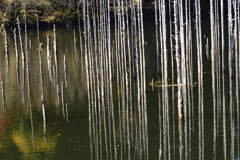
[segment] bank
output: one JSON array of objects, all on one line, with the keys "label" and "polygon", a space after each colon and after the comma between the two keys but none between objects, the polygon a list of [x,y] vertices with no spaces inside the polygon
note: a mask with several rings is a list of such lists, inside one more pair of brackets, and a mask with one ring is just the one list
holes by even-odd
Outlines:
[{"label": "bank", "polygon": [[[82,1],[74,0],[67,1],[67,0],[63,1],[51,0],[53,1],[43,0],[34,1],[32,0],[27,0],[23,1],[13,0],[4,1],[4,2],[0,0],[0,30],[4,28],[10,30],[16,27],[16,19],[19,18],[21,24],[24,25],[26,20],[28,27],[35,26],[38,21],[41,26],[46,26],[54,24],[63,26],[67,26],[78,25],[80,20],[81,25],[82,23]],[[142,3],[143,17],[144,21],[155,21],[155,0],[144,0]],[[201,16],[209,18],[210,4],[210,0],[201,0]],[[114,15],[116,11],[114,11],[114,1],[110,1],[111,13],[111,22],[114,23]],[[129,13],[125,14],[130,16],[131,10],[130,5],[130,1],[124,1],[124,7],[128,7]],[[191,0],[191,11],[194,19],[194,0]],[[169,0],[166,0],[166,8],[168,13]],[[95,16],[89,11],[89,17],[92,18]],[[225,9],[226,11],[227,2],[224,2]],[[136,2],[138,0],[133,0]]]}]

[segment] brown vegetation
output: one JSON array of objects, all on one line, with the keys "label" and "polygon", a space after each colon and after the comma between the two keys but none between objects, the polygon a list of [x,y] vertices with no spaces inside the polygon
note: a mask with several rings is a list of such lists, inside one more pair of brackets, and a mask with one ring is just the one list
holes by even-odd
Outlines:
[{"label": "brown vegetation", "polygon": [[6,28],[14,26],[16,22],[16,18],[19,17],[21,25],[25,22],[25,18],[26,16],[26,21],[28,25],[34,24],[36,23],[36,19],[38,19],[40,23],[48,24],[51,23],[64,23],[66,24],[74,22],[78,17],[78,0],[20,0],[22,1],[16,0],[0,0],[0,22],[1,28]]}]

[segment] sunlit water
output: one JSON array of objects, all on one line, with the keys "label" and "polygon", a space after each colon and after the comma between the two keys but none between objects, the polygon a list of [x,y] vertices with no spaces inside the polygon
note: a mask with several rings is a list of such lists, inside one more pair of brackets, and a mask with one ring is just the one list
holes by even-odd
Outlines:
[{"label": "sunlit water", "polygon": [[[204,108],[203,121],[203,133],[199,132],[198,99],[198,83],[191,86],[193,90],[190,116],[179,119],[177,112],[177,87],[173,86],[167,87],[153,87],[149,85],[152,81],[158,81],[157,70],[155,28],[153,23],[146,23],[144,27],[145,42],[146,78],[146,93],[147,111],[138,113],[138,97],[137,81],[133,79],[129,82],[132,88],[127,88],[125,79],[117,78],[117,74],[124,76],[122,72],[114,68],[112,86],[112,95],[107,91],[104,95],[112,96],[102,98],[113,98],[113,104],[107,103],[103,106],[97,104],[103,104],[87,97],[97,97],[99,84],[95,84],[96,89],[88,92],[85,57],[83,50],[83,45],[80,41],[78,28],[61,28],[57,28],[57,68],[54,57],[53,42],[53,28],[40,28],[40,42],[44,44],[42,49],[38,50],[36,29],[28,29],[28,60],[23,67],[19,43],[18,48],[19,61],[16,61],[16,54],[14,46],[14,36],[12,31],[7,31],[9,50],[9,56],[7,62],[4,47],[4,35],[0,37],[1,52],[0,61],[2,84],[0,98],[1,107],[0,122],[0,159],[110,159],[157,159],[161,157],[165,159],[199,159],[199,149],[203,150],[200,155],[207,159],[221,159],[225,156],[229,159],[239,158],[239,119],[237,111],[239,100],[236,94],[235,81],[232,87],[229,82],[228,74],[226,71],[224,82],[224,90],[222,89],[214,95],[212,91],[212,79],[211,60],[207,59],[207,55],[203,53],[203,104]],[[197,82],[197,63],[195,51],[193,51],[193,75],[192,82]],[[50,35],[50,52],[51,56],[50,65],[47,56],[47,35]],[[218,113],[214,114],[214,103],[218,104],[218,100],[220,105]],[[43,120],[42,106],[45,106],[46,121]],[[219,88],[223,88],[223,80],[221,75],[219,84]],[[209,37],[210,31],[204,29],[203,34]],[[109,82],[104,79],[104,86],[110,87]],[[199,148],[199,142],[203,141],[203,148]],[[74,30],[75,29],[76,45],[74,45]],[[147,125],[143,120],[146,113]],[[107,107],[105,112],[101,111],[102,107]],[[208,21],[202,23],[208,27]],[[114,65],[121,63],[114,60]],[[171,83],[173,77],[169,76],[169,80]],[[176,77],[172,81],[177,84]],[[89,110],[92,114],[89,120]],[[203,139],[198,135],[203,134]],[[95,106],[93,110],[88,109]],[[115,57],[118,53],[113,53]],[[114,106],[111,111],[110,106]],[[27,75],[29,71],[29,80]],[[164,109],[165,105],[169,107]]]}]

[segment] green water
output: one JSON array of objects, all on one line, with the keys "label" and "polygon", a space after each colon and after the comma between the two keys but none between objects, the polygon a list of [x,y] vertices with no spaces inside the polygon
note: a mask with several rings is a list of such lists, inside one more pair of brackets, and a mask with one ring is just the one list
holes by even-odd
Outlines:
[{"label": "green water", "polygon": [[[38,52],[36,30],[31,28],[28,32],[29,88],[28,88],[26,72],[22,70],[22,65],[21,56],[19,59],[18,72],[16,68],[16,56],[14,48],[13,32],[8,31],[9,47],[9,72],[6,72],[6,62],[3,41],[3,36],[0,36],[0,48],[1,53],[0,58],[1,80],[4,86],[4,95],[0,94],[0,159],[5,160],[16,159],[61,159],[68,160],[80,159],[87,160],[92,158],[96,160],[95,151],[91,152],[89,132],[87,81],[85,71],[84,54],[80,52],[80,46],[78,28],[76,28],[77,45],[75,53],[74,47],[73,32],[73,28],[57,28],[58,67],[58,78],[55,82],[50,80],[47,61],[46,44],[47,35],[50,34],[52,43],[53,37],[53,33],[52,28],[40,28],[40,40],[44,45],[43,50],[40,50],[42,66],[42,75],[44,102],[41,101],[41,77],[39,66],[40,65]],[[145,29],[145,40],[147,43],[145,47],[146,61],[147,102],[148,132],[148,150],[149,160],[158,159],[159,155],[159,139],[165,135],[159,133],[159,126],[163,126],[163,122],[159,120],[159,115],[158,88],[153,89],[149,84],[153,79],[157,81],[156,55],[156,51],[154,24],[147,23]],[[170,113],[169,120],[170,128],[163,132],[169,134],[170,139],[165,144],[170,145],[171,151],[170,155],[171,159],[179,159],[179,150],[183,149],[183,154],[188,154],[188,159],[198,159],[198,139],[199,139],[197,106],[198,102],[197,87],[193,87],[193,96],[195,109],[193,117],[190,122],[192,126],[187,128],[187,132],[183,132],[188,135],[187,142],[188,146],[181,146],[179,139],[177,111],[175,107],[175,114]],[[213,120],[213,109],[211,81],[211,70],[210,59],[209,61],[204,54],[204,144],[204,158],[208,160],[213,159],[213,129],[214,125]],[[233,140],[231,136],[231,127],[230,116],[228,112],[229,100],[229,89],[228,78],[226,74],[226,146],[227,157],[232,157],[230,147],[232,140],[234,144],[234,158],[238,158],[239,140],[239,128],[237,128],[237,117],[234,117],[235,135]],[[118,104],[116,81],[114,80],[113,92],[116,129],[115,127],[116,138],[117,156],[127,160],[127,155],[126,150],[121,156],[121,145],[119,137]],[[223,146],[223,126],[221,122],[217,125],[216,154],[217,159],[222,159],[224,151]],[[102,139],[102,159],[107,159],[105,149],[106,145]],[[46,122],[43,121],[42,110],[42,104],[45,104],[46,116]],[[131,159],[137,159],[136,152],[131,145]],[[195,68],[193,71],[193,82],[198,81]],[[66,57],[66,74],[64,71],[64,53]],[[53,49],[51,43],[52,64],[54,67]],[[173,105],[171,98],[169,104],[171,113]],[[177,87],[175,87],[174,95],[176,104]],[[169,87],[169,97],[171,97],[172,87]],[[183,126],[189,121],[183,121]],[[234,102],[234,107],[239,102]],[[193,58],[193,64],[197,60]],[[31,48],[29,42],[31,39]],[[187,140],[183,137],[183,141]]]}]

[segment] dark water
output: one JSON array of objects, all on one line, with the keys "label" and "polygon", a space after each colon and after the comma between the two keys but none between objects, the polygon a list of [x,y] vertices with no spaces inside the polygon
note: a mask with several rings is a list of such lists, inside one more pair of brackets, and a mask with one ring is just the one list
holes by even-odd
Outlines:
[{"label": "dark water", "polygon": [[[110,157],[106,157],[105,146],[109,147],[109,151],[113,149],[102,140],[102,144],[97,143],[102,150],[97,158],[94,151],[91,152],[90,144],[89,125],[87,79],[86,75],[84,55],[81,51],[78,28],[75,28],[76,32],[77,43],[75,49],[74,42],[73,28],[57,28],[57,48],[58,70],[57,77],[53,74],[56,68],[49,71],[48,67],[47,50],[47,35],[50,34],[51,38],[51,66],[55,65],[52,45],[53,35],[52,28],[40,28],[40,40],[43,44],[43,48],[40,51],[41,65],[39,59],[39,53],[37,43],[37,33],[35,29],[28,30],[28,58],[29,80],[26,71],[27,66],[22,70],[22,60],[19,49],[19,63],[16,62],[16,56],[14,45],[13,32],[8,31],[9,53],[8,65],[6,62],[4,46],[4,36],[0,36],[0,55],[1,79],[2,82],[0,102],[0,159],[6,160],[13,159],[89,159],[113,159]],[[172,97],[172,87],[166,87],[169,92],[169,113],[163,122],[158,119],[165,115],[159,113],[159,109],[161,110],[159,103],[159,93],[161,93],[161,88],[153,88],[149,85],[152,80],[158,81],[157,70],[155,32],[154,23],[146,23],[144,29],[146,45],[145,44],[147,99],[148,159],[158,159],[160,154],[167,154],[163,157],[170,157],[167,159],[198,159],[199,157],[198,102],[198,93],[197,86],[193,87],[193,99],[194,111],[191,119],[186,118],[182,120],[182,126],[179,127],[179,122],[176,105],[177,101],[177,87],[175,87]],[[211,160],[214,156],[218,159],[223,159],[225,151],[228,160],[239,157],[239,117],[229,114],[230,101],[228,75],[226,75],[225,84],[225,93],[220,93],[225,95],[226,99],[225,105],[226,115],[225,120],[218,123],[214,127],[213,100],[211,73],[211,62],[204,53],[203,57],[204,65],[204,125],[204,159]],[[115,78],[113,78],[113,91],[115,120],[116,126],[115,130],[116,138],[117,159],[127,159],[127,149],[121,153],[122,147],[120,141],[121,133],[119,130],[117,89]],[[131,153],[130,159],[139,159],[136,146],[132,145],[130,149]],[[196,67],[194,64],[193,71],[193,82],[197,82],[197,74]],[[46,121],[43,121],[42,108],[43,104],[46,112]],[[234,97],[232,107],[237,108],[239,102]],[[196,58],[193,52],[193,63],[196,64]],[[210,32],[205,30],[203,34],[209,36]],[[216,152],[213,151],[213,145],[216,145]],[[40,64],[42,68],[42,76],[39,68]],[[227,125],[224,131],[223,127],[223,123]],[[212,138],[216,131],[216,139]],[[44,96],[43,102],[41,96],[42,92]],[[164,126],[166,121],[170,126]],[[179,138],[183,132],[182,138],[182,142]],[[235,127],[234,134],[231,129]],[[172,114],[174,106],[175,114]],[[205,26],[209,25],[206,21]],[[162,141],[160,147],[159,141]],[[136,132],[136,130],[129,132]]]}]

